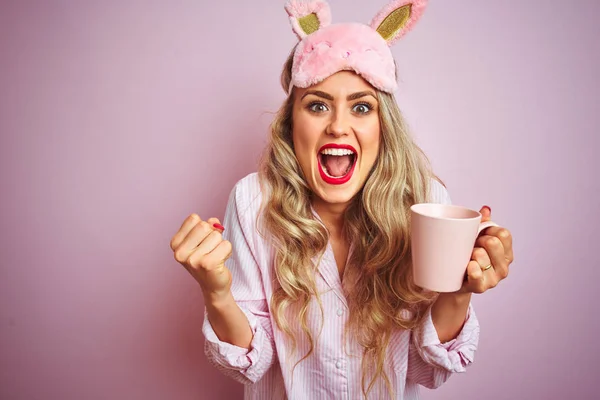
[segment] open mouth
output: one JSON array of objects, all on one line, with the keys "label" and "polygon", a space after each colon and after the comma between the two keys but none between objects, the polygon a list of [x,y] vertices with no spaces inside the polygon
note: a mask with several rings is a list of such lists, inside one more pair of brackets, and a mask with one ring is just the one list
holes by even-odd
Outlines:
[{"label": "open mouth", "polygon": [[346,145],[339,145],[329,144],[322,147],[318,155],[319,169],[322,179],[326,182],[332,184],[341,184],[347,182],[352,176],[357,158],[356,150],[352,146]]}]

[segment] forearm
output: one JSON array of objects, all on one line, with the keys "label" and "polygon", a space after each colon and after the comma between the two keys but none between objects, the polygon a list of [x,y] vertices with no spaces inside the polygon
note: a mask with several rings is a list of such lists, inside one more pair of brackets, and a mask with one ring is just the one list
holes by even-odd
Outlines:
[{"label": "forearm", "polygon": [[226,297],[221,299],[209,298],[205,298],[205,304],[209,321],[215,333],[220,340],[242,348],[250,349],[250,345],[253,337],[253,335],[250,325],[246,316],[234,300],[230,292]]},{"label": "forearm", "polygon": [[431,313],[433,323],[438,334],[440,342],[444,343],[456,338],[462,329],[465,321],[471,297],[471,293],[441,293],[433,305]]}]

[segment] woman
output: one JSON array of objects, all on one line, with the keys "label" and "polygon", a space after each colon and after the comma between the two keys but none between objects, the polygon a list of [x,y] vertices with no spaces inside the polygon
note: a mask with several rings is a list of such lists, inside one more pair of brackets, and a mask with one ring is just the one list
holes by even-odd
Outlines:
[{"label": "woman", "polygon": [[[287,60],[282,75],[282,86],[289,94],[272,124],[270,140],[258,172],[239,180],[230,196],[223,226],[215,217],[203,222],[197,214],[189,215],[170,243],[177,261],[186,267],[202,288],[206,309],[203,331],[208,359],[224,373],[245,384],[245,399],[323,399],[386,398],[417,399],[419,384],[434,389],[472,362],[478,341],[479,325],[470,303],[471,292],[483,293],[506,277],[513,257],[510,231],[500,227],[488,228],[477,240],[463,287],[459,292],[438,294],[423,290],[412,283],[409,224],[409,207],[415,203],[430,202],[450,203],[448,193],[431,172],[424,156],[409,136],[392,94],[396,86],[395,66],[389,46],[407,32],[423,12],[425,1],[391,1],[370,24],[330,24],[329,6],[323,1],[286,4],[292,27],[301,40]],[[489,220],[491,211],[487,206],[480,211]]]}]

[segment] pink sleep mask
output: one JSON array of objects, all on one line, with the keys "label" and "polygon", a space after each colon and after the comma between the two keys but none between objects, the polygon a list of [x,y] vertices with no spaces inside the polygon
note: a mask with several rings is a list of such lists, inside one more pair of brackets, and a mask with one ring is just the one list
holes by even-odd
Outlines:
[{"label": "pink sleep mask", "polygon": [[355,72],[379,90],[390,93],[397,89],[397,81],[394,61],[390,46],[407,33],[421,16],[426,6],[427,0],[394,0],[387,4],[372,20],[369,25],[358,23],[347,23],[331,24],[331,14],[329,4],[323,0],[312,0],[308,1],[290,0],[285,7],[293,29],[300,40],[293,57],[292,78],[289,93],[294,86],[304,88],[311,86],[342,70],[350,70]]}]

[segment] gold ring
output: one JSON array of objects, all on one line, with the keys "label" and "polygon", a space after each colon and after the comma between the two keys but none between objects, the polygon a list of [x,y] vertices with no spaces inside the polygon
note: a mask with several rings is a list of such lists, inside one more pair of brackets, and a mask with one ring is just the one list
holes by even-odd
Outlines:
[{"label": "gold ring", "polygon": [[492,264],[489,265],[481,269],[484,271],[486,271],[490,269],[491,267],[492,269]]}]

